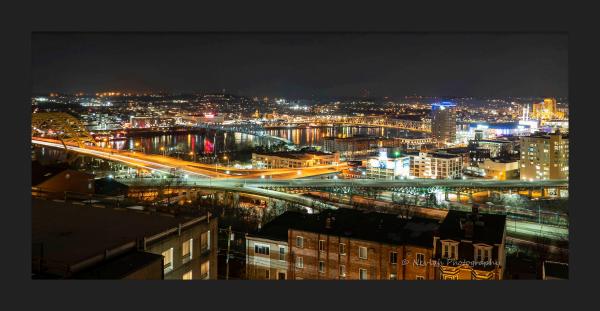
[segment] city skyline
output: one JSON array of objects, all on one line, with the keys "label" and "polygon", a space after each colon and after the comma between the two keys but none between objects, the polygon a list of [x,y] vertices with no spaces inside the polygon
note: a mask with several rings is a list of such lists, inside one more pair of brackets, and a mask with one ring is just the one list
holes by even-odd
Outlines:
[{"label": "city skyline", "polygon": [[543,96],[567,97],[567,37],[562,35],[490,34],[466,35],[462,34],[201,34],[52,34],[36,33],[32,37],[33,93],[64,92],[71,93],[116,90],[147,92],[162,91],[172,93],[206,92],[226,89],[226,93],[298,98],[358,96],[394,97],[412,95],[437,96],[512,97]]},{"label": "city skyline", "polygon": [[198,34],[79,34],[35,34],[33,38],[33,90],[31,108],[32,279],[285,280],[462,280],[569,279],[569,114],[566,36],[511,34]]}]

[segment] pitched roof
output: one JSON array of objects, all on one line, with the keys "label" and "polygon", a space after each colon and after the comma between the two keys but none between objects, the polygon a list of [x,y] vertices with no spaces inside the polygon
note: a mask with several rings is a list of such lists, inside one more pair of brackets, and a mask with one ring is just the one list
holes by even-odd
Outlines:
[{"label": "pitched roof", "polygon": [[[452,210],[450,210],[440,226],[438,236],[442,239],[450,239],[459,241],[464,239],[472,241],[473,243],[498,244],[502,243],[506,220],[506,216],[497,214],[487,214],[477,213],[477,216],[473,217],[474,213]],[[473,220],[473,232],[472,237],[468,237],[462,225],[469,220]]]},{"label": "pitched roof", "polygon": [[251,236],[268,238],[287,242],[287,235],[288,229],[300,230],[357,239],[393,244],[409,244],[429,247],[433,245],[433,234],[439,225],[438,220],[414,217],[410,219],[404,219],[397,215],[374,212],[365,212],[357,210],[343,209],[325,211],[318,214],[308,214],[296,212],[286,212],[265,226],[261,230],[249,235]]}]

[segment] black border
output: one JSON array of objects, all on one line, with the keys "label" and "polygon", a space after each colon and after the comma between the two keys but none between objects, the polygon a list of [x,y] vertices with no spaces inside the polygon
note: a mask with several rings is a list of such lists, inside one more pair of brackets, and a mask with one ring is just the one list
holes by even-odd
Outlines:
[{"label": "black border", "polygon": [[[584,305],[586,284],[595,281],[597,252],[594,227],[599,211],[593,197],[596,184],[591,173],[587,182],[585,172],[596,168],[594,125],[598,103],[594,96],[597,89],[598,35],[590,28],[597,17],[593,8],[564,1],[507,1],[497,2],[475,1],[469,2],[441,1],[380,3],[361,1],[321,1],[316,3],[293,1],[264,2],[260,1],[217,2],[151,1],[130,2],[106,0],[93,2],[77,1],[23,1],[4,4],[2,22],[9,35],[3,37],[1,49],[7,98],[2,98],[3,159],[4,169],[2,181],[3,259],[4,285],[8,286],[9,300],[21,307],[59,307],[69,309],[179,308],[258,309],[330,308],[367,310],[377,308],[427,309],[434,308],[565,308],[571,305]],[[228,32],[455,32],[569,33],[569,94],[571,109],[571,162],[570,166],[571,234],[570,280],[565,282],[512,281],[483,283],[465,282],[277,282],[232,281],[207,283],[98,281],[29,281],[30,193],[29,137],[31,76],[30,65],[30,37],[32,31],[52,31],[105,32],[109,31]]]}]

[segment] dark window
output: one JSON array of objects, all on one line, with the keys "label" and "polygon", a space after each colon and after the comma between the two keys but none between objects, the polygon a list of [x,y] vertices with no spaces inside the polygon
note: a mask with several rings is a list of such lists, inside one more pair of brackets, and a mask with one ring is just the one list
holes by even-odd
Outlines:
[{"label": "dark window", "polygon": [[255,253],[258,254],[269,255],[269,248],[268,246],[260,245],[255,245]]},{"label": "dark window", "polygon": [[397,264],[397,252],[390,252],[390,263],[393,264]]}]

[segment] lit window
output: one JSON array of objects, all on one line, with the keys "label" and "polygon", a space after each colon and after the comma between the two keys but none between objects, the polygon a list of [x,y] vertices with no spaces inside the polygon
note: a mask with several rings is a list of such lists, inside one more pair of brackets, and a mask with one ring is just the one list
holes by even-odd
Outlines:
[{"label": "lit window", "polygon": [[458,257],[458,242],[449,241],[445,241],[443,242],[442,243],[442,258],[457,259]]},{"label": "lit window", "polygon": [[303,257],[297,257],[296,260],[296,267],[298,268],[302,268],[304,267],[303,262]]},{"label": "lit window", "polygon": [[417,275],[416,278],[416,280],[424,280],[426,279],[422,276]]},{"label": "lit window", "polygon": [[210,268],[210,261],[207,261],[201,264],[201,279],[207,279],[209,278]]},{"label": "lit window", "polygon": [[487,262],[491,261],[491,255],[492,247],[490,246],[480,245],[476,245],[475,248],[475,261]]},{"label": "lit window", "polygon": [[339,273],[341,277],[345,277],[346,275],[346,269],[345,265],[340,265],[339,269]]},{"label": "lit window", "polygon": [[285,260],[285,247],[281,247],[280,245],[279,250],[279,260]]},{"label": "lit window", "polygon": [[389,279],[392,280],[397,280],[397,274],[393,273],[391,275],[390,273]]},{"label": "lit window", "polygon": [[339,251],[340,255],[345,255],[346,253],[345,249],[345,245],[344,243],[340,243],[339,246]]},{"label": "lit window", "polygon": [[368,276],[367,269],[364,269],[360,268],[359,271],[359,279],[362,280],[367,280],[368,278]]},{"label": "lit window", "polygon": [[162,252],[163,260],[163,266],[164,272],[165,274],[173,270],[173,248],[171,248],[166,251]]},{"label": "lit window", "polygon": [[417,253],[416,256],[416,264],[420,266],[426,265],[425,264],[425,255],[421,253]]},{"label": "lit window", "polygon": [[210,248],[210,241],[209,239],[210,235],[210,231],[208,231],[206,232],[201,234],[201,242],[200,240],[201,253],[205,253],[204,252],[209,250]]},{"label": "lit window", "polygon": [[362,247],[359,247],[359,258],[363,259],[367,259],[367,249],[368,248],[360,246]]},{"label": "lit window", "polygon": [[185,241],[182,245],[182,262],[184,263],[189,262],[192,258],[192,251],[193,239],[192,239]]},{"label": "lit window", "polygon": [[193,274],[191,269],[190,271],[189,271],[184,274],[183,273],[182,280],[192,280]]},{"label": "lit window", "polygon": [[319,240],[318,244],[319,248],[319,252],[320,251],[324,252],[325,250],[325,241],[323,240]]}]

